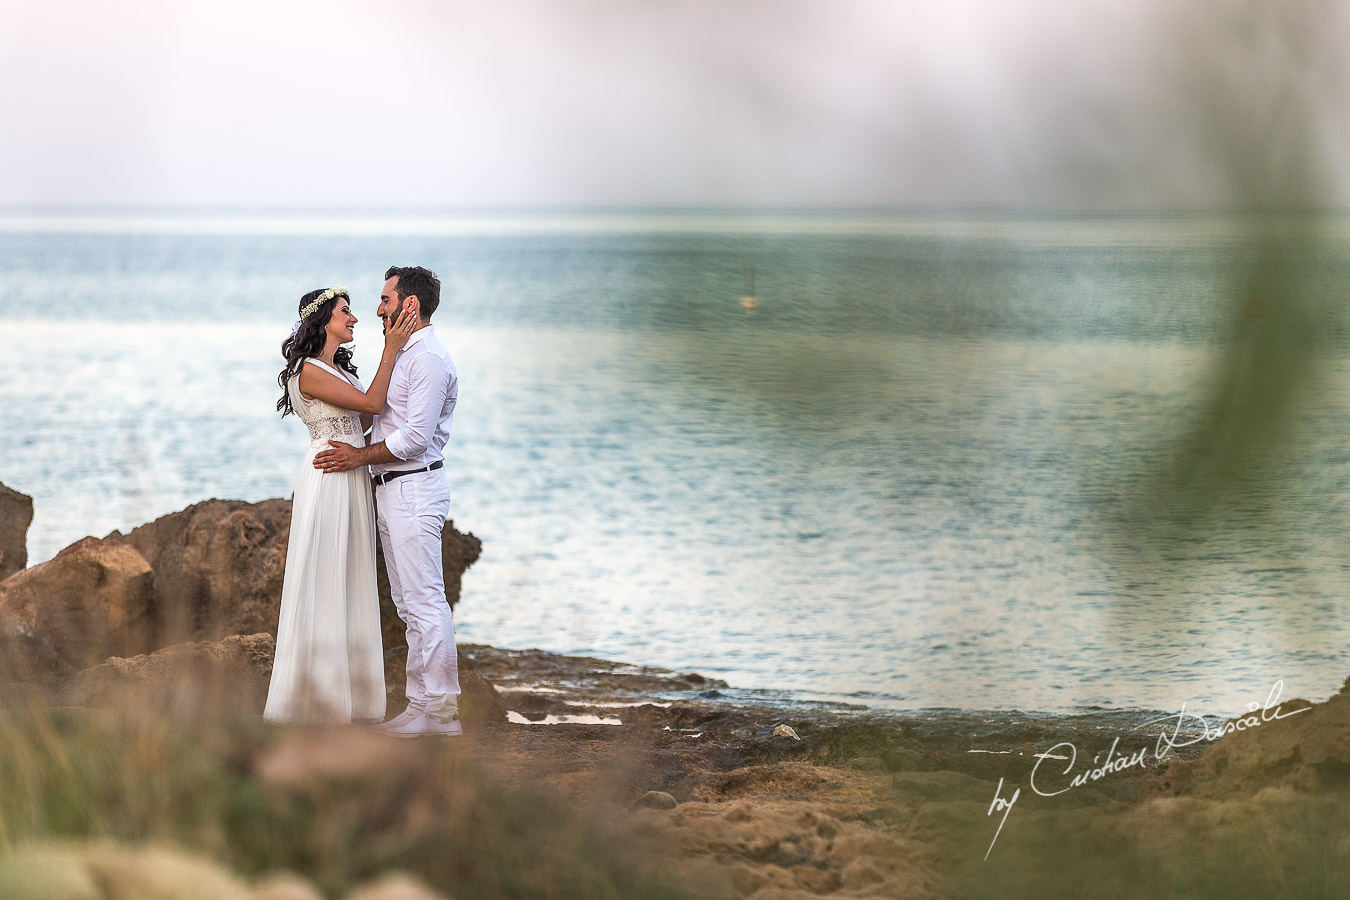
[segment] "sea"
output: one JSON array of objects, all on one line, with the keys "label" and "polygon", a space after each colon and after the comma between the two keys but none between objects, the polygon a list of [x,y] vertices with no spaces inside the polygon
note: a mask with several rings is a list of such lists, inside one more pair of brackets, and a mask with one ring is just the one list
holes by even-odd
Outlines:
[{"label": "sea", "polygon": [[723,678],[736,696],[845,709],[1180,710],[1233,715],[1273,695],[1323,700],[1350,675],[1350,345],[1344,312],[1350,279],[1350,227],[1340,219],[1273,230],[1234,216],[1033,216],[832,211],[658,211],[430,214],[0,214],[0,481],[35,498],[29,564],[43,562],[80,537],[127,529],[205,499],[289,497],[307,445],[303,425],[276,412],[280,350],[305,291],[339,284],[351,290],[359,373],[373,375],[381,345],[376,300],[388,265],[427,265],[445,285],[434,325],[458,366],[461,396],[446,457],[454,526],[483,540],[483,555],[466,574],[455,616],[460,641],[581,654]]}]

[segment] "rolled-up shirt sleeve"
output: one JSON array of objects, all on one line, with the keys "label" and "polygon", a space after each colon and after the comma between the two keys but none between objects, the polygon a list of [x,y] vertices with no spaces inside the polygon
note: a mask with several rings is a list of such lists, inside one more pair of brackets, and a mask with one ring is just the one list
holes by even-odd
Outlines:
[{"label": "rolled-up shirt sleeve", "polygon": [[413,459],[426,452],[440,420],[444,403],[449,390],[450,372],[443,360],[431,353],[423,353],[410,360],[407,377],[408,389],[407,420],[384,438],[386,449],[401,460]]}]

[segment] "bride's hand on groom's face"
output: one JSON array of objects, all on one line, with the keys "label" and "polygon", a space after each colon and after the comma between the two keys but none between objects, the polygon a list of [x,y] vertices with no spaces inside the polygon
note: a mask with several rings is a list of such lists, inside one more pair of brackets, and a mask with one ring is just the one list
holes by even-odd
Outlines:
[{"label": "bride's hand on groom's face", "polygon": [[406,344],[410,336],[417,328],[419,315],[415,304],[402,310],[398,316],[385,332],[385,350],[399,350]]},{"label": "bride's hand on groom's face", "polygon": [[361,465],[357,458],[357,451],[353,446],[337,441],[329,440],[330,448],[322,451],[315,455],[313,466],[327,473],[349,471]]}]

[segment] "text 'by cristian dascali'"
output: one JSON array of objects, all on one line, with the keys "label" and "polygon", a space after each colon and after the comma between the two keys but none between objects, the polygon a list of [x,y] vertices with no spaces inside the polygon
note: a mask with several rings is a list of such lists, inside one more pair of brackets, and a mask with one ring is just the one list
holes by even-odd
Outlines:
[{"label": "text 'by cristian dascali'", "polygon": [[[1173,723],[1169,729],[1160,730],[1152,747],[1146,745],[1127,755],[1119,753],[1120,738],[1116,737],[1107,751],[1094,757],[1092,767],[1075,772],[1079,749],[1071,742],[1060,742],[1039,756],[1030,776],[1030,787],[1035,794],[1045,797],[1053,797],[1131,768],[1154,765],[1171,751],[1203,741],[1215,741],[1233,732],[1251,730],[1263,724],[1307,711],[1310,706],[1284,712],[1279,704],[1284,683],[1281,679],[1273,685],[1264,704],[1250,703],[1246,714],[1229,720],[1220,726],[1214,726],[1205,718],[1187,712],[1184,702],[1177,716],[1144,723],[1146,727],[1164,722]],[[1003,781],[1001,777],[986,815],[1003,814],[985,857],[986,861],[1010,813],[1020,796],[1020,787],[1007,797],[1003,797]],[[1057,775],[1051,771],[1040,772],[1047,759],[1067,761],[1065,767]],[[1200,734],[1183,738],[1180,733],[1188,722],[1200,728]]]}]

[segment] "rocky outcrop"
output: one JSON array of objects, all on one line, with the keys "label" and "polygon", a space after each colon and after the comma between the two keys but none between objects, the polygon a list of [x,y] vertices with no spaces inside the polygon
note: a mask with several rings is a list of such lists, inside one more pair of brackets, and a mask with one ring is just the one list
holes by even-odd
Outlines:
[{"label": "rocky outcrop", "polygon": [[[73,673],[82,672],[67,699],[79,706],[99,692],[98,682],[172,681],[172,672],[208,657],[215,669],[231,668],[217,657],[233,653],[242,645],[225,640],[234,635],[267,636],[270,641],[278,622],[290,524],[291,502],[282,498],[259,502],[208,500],[124,533],[114,532],[104,539],[88,537],[62,551],[53,559],[0,581],[0,675],[8,682],[55,690]],[[383,640],[386,652],[386,678],[394,697],[402,696],[404,627],[392,604],[382,559],[377,556]],[[442,546],[447,594],[452,607],[458,598],[462,574],[482,552],[479,540],[446,524]],[[465,666],[466,714],[482,722],[504,719],[494,689]],[[270,670],[272,649],[269,644],[261,673],[262,697]]]},{"label": "rocky outcrop", "polygon": [[24,569],[28,563],[26,546],[27,532],[33,517],[33,502],[31,497],[0,484],[0,581]]},{"label": "rocky outcrop", "polygon": [[1163,774],[1144,778],[1140,792],[1146,797],[1191,796],[1209,798],[1249,796],[1266,787],[1287,788],[1302,792],[1350,792],[1350,679],[1346,686],[1324,703],[1312,704],[1297,699],[1267,703],[1265,707],[1210,730],[1216,740],[1197,758],[1172,762]]},{"label": "rocky outcrop", "polygon": [[155,592],[155,575],[145,558],[132,547],[122,543],[88,537],[64,549],[51,560],[13,575],[0,583],[0,616],[10,616],[50,644],[63,663],[77,669],[92,665],[111,655],[132,655],[147,651],[153,645]]},{"label": "rocky outcrop", "polygon": [[189,640],[218,640],[228,635],[273,632],[276,627],[290,518],[290,501],[276,498],[258,503],[211,499],[157,519],[124,535],[114,531],[107,539],[124,542],[139,551],[155,571],[158,602],[156,645],[162,647]]},{"label": "rocky outcrop", "polygon": [[261,709],[269,682],[276,642],[269,633],[247,635],[233,635],[217,642],[202,641],[176,645],[151,653],[128,658],[113,658],[80,672],[62,690],[58,698],[63,705],[87,707],[116,706],[130,696],[142,701],[179,693],[190,694],[193,702],[201,701],[203,692],[223,693],[229,704],[250,710]]},{"label": "rocky outcrop", "polygon": [[[291,502],[285,499],[271,499],[257,503],[212,499],[165,516],[125,534],[114,532],[107,537],[134,546],[154,568],[158,601],[156,646],[165,646],[188,640],[217,640],[228,635],[276,631],[290,526]],[[458,599],[462,573],[479,557],[482,544],[471,534],[463,534],[446,524],[442,546],[447,597],[452,607]],[[382,557],[377,554],[382,623],[386,648],[403,644],[403,627],[391,603]]]}]

